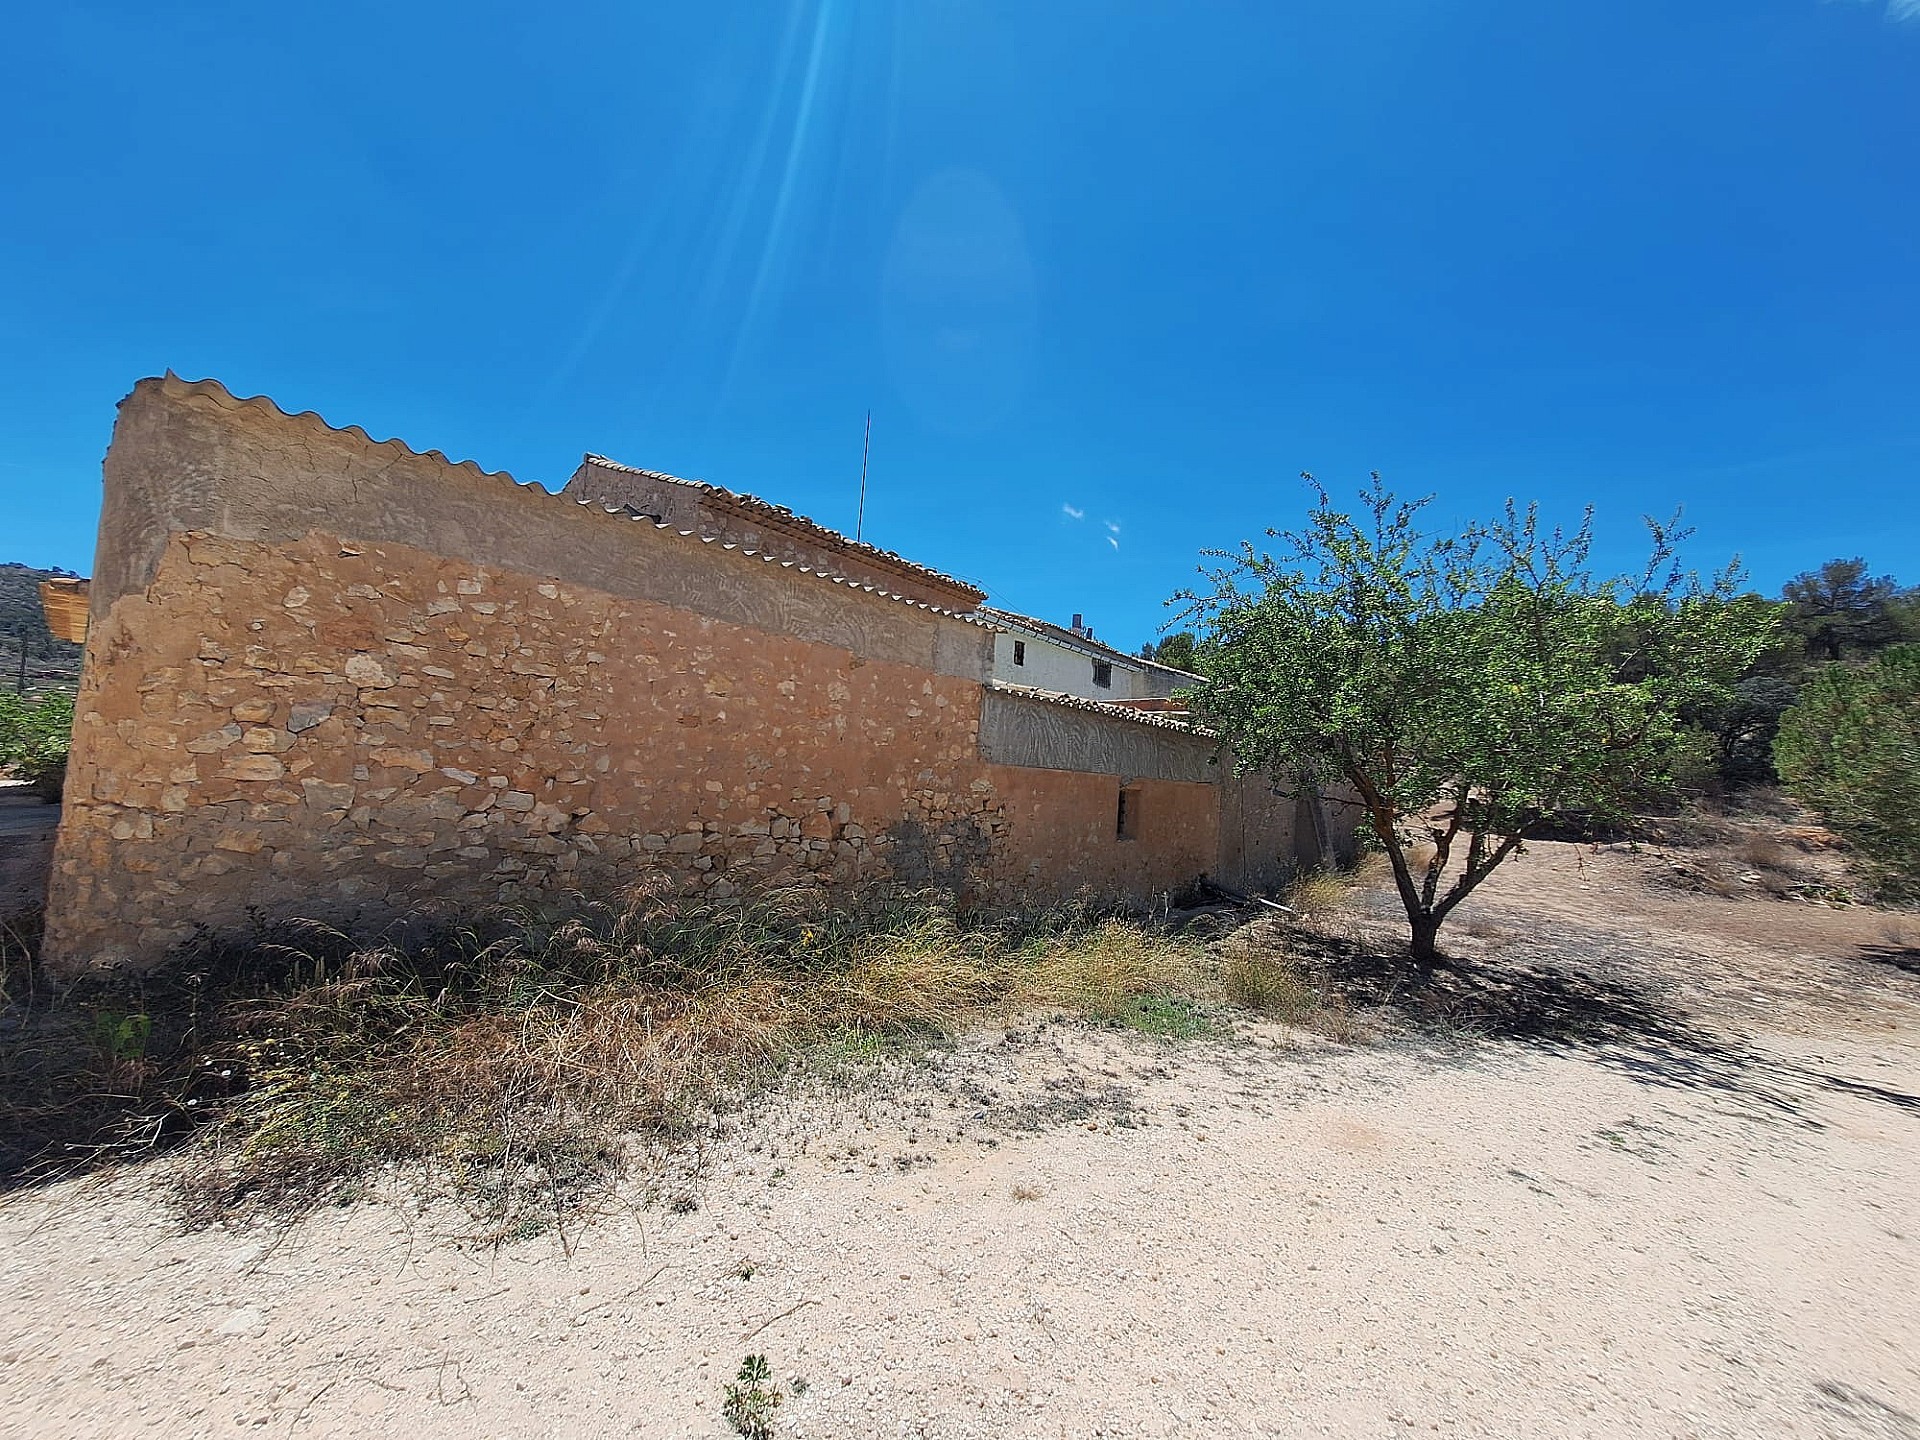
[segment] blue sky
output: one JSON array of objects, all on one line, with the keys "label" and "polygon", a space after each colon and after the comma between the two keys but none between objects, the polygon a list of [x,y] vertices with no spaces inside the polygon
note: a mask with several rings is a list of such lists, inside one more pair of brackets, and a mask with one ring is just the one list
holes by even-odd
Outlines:
[{"label": "blue sky", "polygon": [[585,450],[753,491],[846,529],[854,522],[863,414],[875,414],[867,537],[982,583],[999,603],[1058,619],[1082,610],[1107,640],[1132,647],[1158,626],[1201,551],[1299,518],[1304,468],[1341,487],[1378,468],[1401,491],[1438,492],[1443,519],[1483,513],[1513,494],[1563,514],[1598,505],[1606,560],[1632,561],[1639,514],[1686,507],[1703,569],[1741,552],[1761,589],[1838,553],[1920,580],[1920,0],[1616,0],[1602,7],[1464,0],[1211,4],[798,0],[785,5],[34,6],[11,19],[0,88],[9,157],[0,202],[0,558],[88,570],[112,407],[138,377],[169,368],[558,487]]}]

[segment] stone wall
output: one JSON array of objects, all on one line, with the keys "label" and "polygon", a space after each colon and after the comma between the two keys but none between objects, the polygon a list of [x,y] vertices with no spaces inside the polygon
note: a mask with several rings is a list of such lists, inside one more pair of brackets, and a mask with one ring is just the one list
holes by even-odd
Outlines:
[{"label": "stone wall", "polygon": [[[436,902],[467,906],[613,888],[656,874],[721,897],[770,879],[938,884],[984,899],[1046,900],[1083,892],[1141,898],[1222,869],[1222,790],[1207,742],[1157,720],[1124,718],[987,689],[989,630],[968,619],[560,497],[195,382],[144,381],[124,403],[111,450],[74,750],[49,899],[47,959],[56,970],[152,961],[197,932],[290,913],[364,926]],[[1291,846],[1291,813],[1271,816],[1262,854]],[[1123,786],[1139,826],[1132,839],[1116,833]]]}]

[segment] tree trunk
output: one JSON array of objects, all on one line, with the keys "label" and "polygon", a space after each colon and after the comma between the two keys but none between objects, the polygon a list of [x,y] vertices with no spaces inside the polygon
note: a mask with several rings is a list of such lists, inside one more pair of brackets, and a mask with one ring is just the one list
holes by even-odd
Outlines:
[{"label": "tree trunk", "polygon": [[1410,957],[1422,972],[1431,971],[1439,957],[1436,941],[1442,918],[1429,912],[1423,911],[1409,916],[1411,936],[1409,949]]}]

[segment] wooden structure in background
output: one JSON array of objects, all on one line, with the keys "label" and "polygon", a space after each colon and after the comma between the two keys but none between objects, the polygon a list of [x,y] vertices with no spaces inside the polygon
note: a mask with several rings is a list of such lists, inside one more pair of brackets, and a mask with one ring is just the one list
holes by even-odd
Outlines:
[{"label": "wooden structure in background", "polygon": [[84,644],[86,639],[89,601],[89,581],[84,578],[51,578],[40,581],[39,588],[49,630],[57,639]]}]

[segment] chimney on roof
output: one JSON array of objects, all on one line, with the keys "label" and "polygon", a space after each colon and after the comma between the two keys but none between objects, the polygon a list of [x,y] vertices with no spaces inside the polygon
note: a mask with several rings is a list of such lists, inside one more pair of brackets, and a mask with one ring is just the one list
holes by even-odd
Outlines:
[{"label": "chimney on roof", "polygon": [[1077,612],[1072,615],[1072,620],[1070,628],[1073,634],[1079,635],[1084,633],[1083,615]]}]

